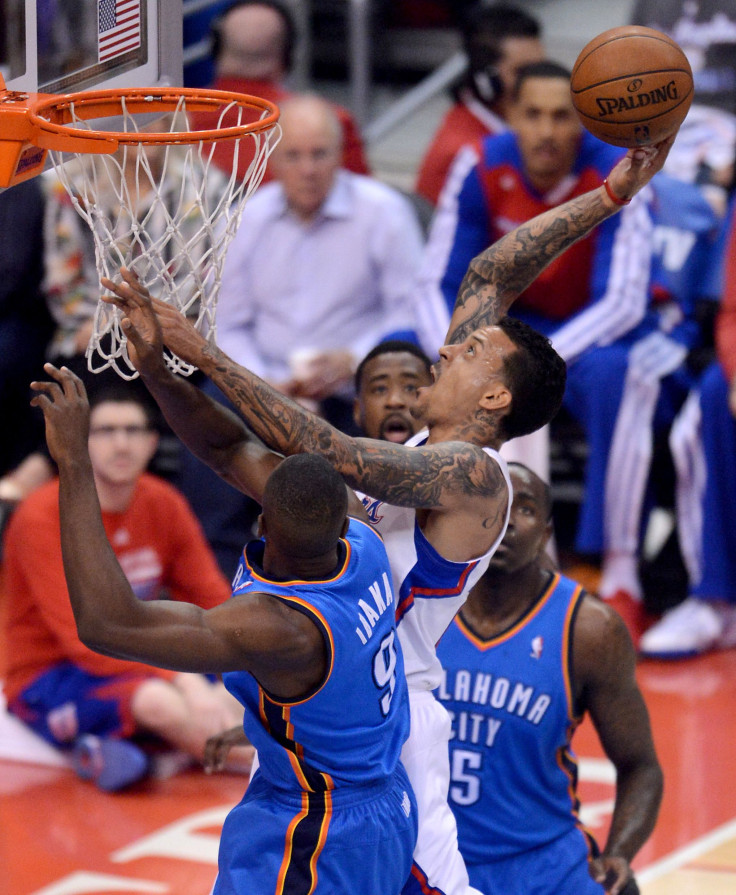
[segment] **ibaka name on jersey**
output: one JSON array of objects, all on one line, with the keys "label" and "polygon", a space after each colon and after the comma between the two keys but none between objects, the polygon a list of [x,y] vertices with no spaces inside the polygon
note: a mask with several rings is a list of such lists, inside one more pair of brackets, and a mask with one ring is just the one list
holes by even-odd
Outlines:
[{"label": "ibaka name on jersey", "polygon": [[369,588],[370,595],[367,599],[359,598],[358,603],[359,610],[358,619],[359,623],[354,630],[364,646],[372,636],[375,625],[383,613],[394,605],[394,596],[387,573],[383,573],[381,582],[375,581]]}]

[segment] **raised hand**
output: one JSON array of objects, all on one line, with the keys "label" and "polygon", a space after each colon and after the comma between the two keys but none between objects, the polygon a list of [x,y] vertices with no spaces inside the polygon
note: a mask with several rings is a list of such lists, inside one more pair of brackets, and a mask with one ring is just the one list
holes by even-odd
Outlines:
[{"label": "raised hand", "polygon": [[164,345],[181,359],[196,366],[208,343],[177,308],[159,299],[152,297],[133,272],[125,268],[120,268],[123,283],[116,283],[104,277],[101,282],[111,294],[101,296],[103,300],[118,307],[123,313],[121,325],[129,341],[129,358],[142,375],[155,373],[162,364],[162,350]]},{"label": "raised hand", "polygon": [[630,149],[612,170],[607,179],[613,193],[623,201],[631,198],[642,189],[663,166],[675,139],[675,134],[655,145]]},{"label": "raised hand", "polygon": [[47,444],[52,457],[59,465],[88,456],[89,419],[90,413],[86,391],[83,382],[65,366],[59,369],[47,362],[43,367],[52,381],[33,381],[29,387],[36,393],[31,401],[32,405],[41,409],[44,414]]}]

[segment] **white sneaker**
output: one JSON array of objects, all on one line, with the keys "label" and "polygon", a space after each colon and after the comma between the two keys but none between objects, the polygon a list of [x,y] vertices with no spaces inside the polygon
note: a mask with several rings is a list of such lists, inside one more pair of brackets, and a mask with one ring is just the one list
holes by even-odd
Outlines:
[{"label": "white sneaker", "polygon": [[642,655],[668,659],[682,658],[699,654],[719,646],[725,627],[725,615],[709,602],[691,597],[665,614],[660,621],[644,633],[640,641],[639,650]]}]

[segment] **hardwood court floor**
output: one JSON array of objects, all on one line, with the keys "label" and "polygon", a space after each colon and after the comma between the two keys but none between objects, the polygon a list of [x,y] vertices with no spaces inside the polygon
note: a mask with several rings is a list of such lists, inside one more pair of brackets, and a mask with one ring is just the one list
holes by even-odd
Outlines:
[{"label": "hardwood court floor", "polygon": [[[225,813],[243,795],[244,778],[232,775],[207,776],[194,769],[164,780],[150,780],[124,793],[109,796],[82,782],[64,765],[29,759],[31,752],[13,760],[0,760],[0,895],[102,895],[106,893],[169,895],[207,895],[215,875],[218,835]],[[733,755],[736,732],[736,650],[675,663],[641,662],[637,672],[651,715],[656,745],[665,770],[665,796],[657,828],[634,862],[643,895],[734,895],[736,891],[736,778]],[[613,793],[613,770],[603,754],[592,727],[586,721],[576,735],[575,746],[579,757],[584,818],[602,842],[610,821]]]}]

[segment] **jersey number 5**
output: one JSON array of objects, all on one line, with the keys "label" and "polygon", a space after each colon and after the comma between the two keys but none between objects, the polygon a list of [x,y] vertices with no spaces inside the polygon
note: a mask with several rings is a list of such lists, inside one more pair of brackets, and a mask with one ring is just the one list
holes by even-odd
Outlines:
[{"label": "jersey number 5", "polygon": [[458,805],[467,806],[472,805],[480,799],[480,778],[472,771],[480,771],[483,757],[481,753],[473,751],[460,749],[452,749],[450,798]]},{"label": "jersey number 5", "polygon": [[382,691],[379,701],[380,708],[384,717],[388,715],[396,683],[396,675],[397,653],[395,643],[395,632],[393,629],[381,642],[373,660],[373,675],[376,686]]}]

